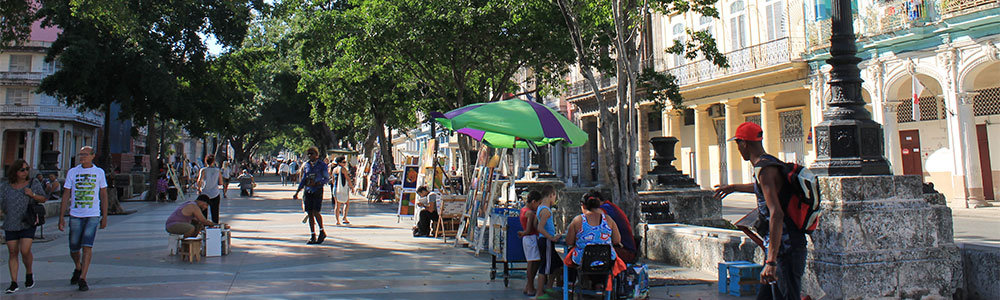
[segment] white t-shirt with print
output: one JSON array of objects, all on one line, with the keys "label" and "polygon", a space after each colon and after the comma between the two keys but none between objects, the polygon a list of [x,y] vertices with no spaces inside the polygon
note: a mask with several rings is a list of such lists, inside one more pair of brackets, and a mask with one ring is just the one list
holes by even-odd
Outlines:
[{"label": "white t-shirt with print", "polygon": [[70,215],[74,217],[90,217],[101,216],[100,200],[100,189],[108,186],[106,181],[105,172],[100,168],[96,166],[85,168],[81,165],[78,165],[67,172],[64,188],[71,189]]}]

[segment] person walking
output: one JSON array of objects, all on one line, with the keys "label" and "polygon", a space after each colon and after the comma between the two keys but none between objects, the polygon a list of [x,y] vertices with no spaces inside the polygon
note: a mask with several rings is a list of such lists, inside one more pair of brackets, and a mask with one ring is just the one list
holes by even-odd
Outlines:
[{"label": "person walking", "polygon": [[224,161],[222,165],[221,172],[223,178],[222,187],[222,198],[227,198],[228,187],[231,181],[233,174],[234,173],[229,161]]},{"label": "person walking", "polygon": [[285,186],[290,172],[290,166],[287,162],[283,161],[282,161],[278,167],[278,172],[281,179],[282,186]]},{"label": "person walking", "polygon": [[[292,199],[298,199],[298,195],[300,191],[305,190],[303,198],[303,206],[306,213],[310,228],[311,237],[307,244],[321,244],[325,239],[326,235],[323,225],[321,211],[323,192],[323,187],[330,179],[327,169],[327,165],[319,158],[319,151],[317,147],[311,147],[306,151],[309,161],[304,164],[300,183]],[[315,226],[317,223],[320,231],[318,238],[315,232]]]},{"label": "person walking", "polygon": [[791,185],[782,175],[784,163],[775,157],[766,153],[762,145],[762,128],[755,123],[747,122],[738,126],[734,136],[728,140],[735,141],[743,160],[752,162],[754,169],[753,183],[726,185],[720,186],[715,191],[715,198],[721,200],[733,192],[755,193],[757,201],[757,208],[763,223],[758,233],[762,235],[765,245],[765,265],[760,275],[761,286],[757,299],[800,299],[802,279],[804,273],[807,253],[805,233],[794,226],[794,222],[786,216],[781,203],[785,203],[792,194]]},{"label": "person walking", "polygon": [[83,146],[77,154],[79,164],[67,172],[62,199],[60,207],[58,229],[64,232],[66,224],[65,214],[69,211],[69,242],[70,254],[75,266],[70,282],[72,284],[77,284],[80,291],[85,291],[89,290],[86,279],[92,257],[92,250],[98,228],[103,229],[107,227],[108,200],[106,176],[103,169],[93,165],[94,149],[89,146]]},{"label": "person walking", "polygon": [[20,290],[17,281],[19,269],[19,257],[25,268],[25,287],[30,288],[34,287],[32,264],[33,264],[33,256],[31,249],[37,226],[33,215],[26,215],[28,207],[36,202],[43,203],[47,200],[46,194],[42,184],[29,179],[30,166],[23,160],[17,159],[8,167],[4,176],[8,179],[0,184],[0,209],[4,214],[3,228],[5,241],[9,253],[8,261],[11,283],[4,293],[10,294]]},{"label": "person walking", "polygon": [[[221,198],[219,186],[223,184],[222,170],[216,167],[215,166],[215,157],[213,154],[209,154],[205,159],[206,167],[199,170],[197,182],[197,186],[200,195],[206,195],[209,199],[207,202],[211,211],[211,218],[213,223],[219,223],[220,207]],[[206,215],[207,210],[203,210],[203,215]]]},{"label": "person walking", "polygon": [[346,157],[341,156],[335,159],[335,164],[331,169],[331,173],[334,180],[331,182],[332,188],[334,212],[338,227],[341,223],[341,211],[343,215],[343,224],[351,225],[347,217],[349,205],[349,200],[350,194],[353,190],[353,178],[350,177],[347,167]]}]

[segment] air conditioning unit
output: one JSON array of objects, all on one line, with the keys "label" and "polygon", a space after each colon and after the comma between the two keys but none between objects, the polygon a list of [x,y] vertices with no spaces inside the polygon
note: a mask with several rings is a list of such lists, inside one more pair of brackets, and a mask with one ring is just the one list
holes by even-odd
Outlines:
[{"label": "air conditioning unit", "polygon": [[711,105],[708,109],[709,117],[715,118],[718,117],[723,117],[725,116],[725,112],[723,106],[719,104]]}]

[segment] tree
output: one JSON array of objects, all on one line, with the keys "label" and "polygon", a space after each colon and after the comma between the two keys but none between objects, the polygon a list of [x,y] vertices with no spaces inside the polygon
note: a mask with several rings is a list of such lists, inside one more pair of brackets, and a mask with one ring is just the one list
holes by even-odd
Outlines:
[{"label": "tree", "polygon": [[[120,104],[122,118],[131,118],[135,124],[147,123],[149,127],[147,145],[156,145],[155,119],[173,119],[185,126],[193,126],[217,111],[213,109],[227,106],[210,99],[191,97],[201,93],[193,89],[204,86],[207,49],[201,35],[212,35],[224,45],[233,45],[241,41],[245,33],[251,9],[249,1],[224,1],[202,0],[174,1],[71,1],[41,0],[38,15],[44,26],[57,26],[64,29],[48,51],[47,60],[59,60],[64,67],[43,80],[39,89],[68,105],[101,111],[113,102]],[[148,181],[154,187],[158,169],[156,147],[147,147],[151,165]]]},{"label": "tree", "polygon": [[[670,0],[649,0],[645,1],[623,0],[604,1],[582,0],[556,0],[572,42],[581,74],[588,81],[599,107],[600,121],[598,127],[601,140],[600,149],[611,159],[605,160],[602,168],[612,180],[612,198],[616,203],[620,203],[632,222],[639,222],[641,217],[637,194],[636,159],[638,124],[637,115],[640,101],[647,100],[662,103],[668,101],[676,108],[682,100],[674,78],[668,74],[656,74],[650,66],[651,47],[639,43],[650,43],[647,33],[651,32],[650,11],[654,10],[667,15],[696,12],[704,16],[719,18],[714,6],[717,0],[674,1]],[[725,56],[719,53],[713,38],[709,32],[688,30],[687,42],[676,41],[666,52],[683,55],[692,60],[700,55],[721,67],[728,67]],[[616,96],[613,102],[601,93],[594,71],[606,71],[606,61],[614,61],[613,67],[617,82]],[[645,89],[645,98],[640,98],[639,89]],[[614,113],[608,107],[615,107]]]},{"label": "tree", "polygon": [[32,23],[36,21],[35,12],[31,0],[6,0],[0,2],[0,44],[7,45],[20,43],[28,40],[30,33]]}]

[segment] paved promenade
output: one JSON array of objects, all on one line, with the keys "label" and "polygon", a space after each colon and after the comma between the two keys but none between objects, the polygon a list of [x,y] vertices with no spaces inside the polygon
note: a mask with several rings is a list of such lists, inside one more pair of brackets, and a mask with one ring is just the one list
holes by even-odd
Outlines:
[{"label": "paved promenade", "polygon": [[[306,245],[309,230],[302,222],[301,202],[290,198],[294,187],[271,183],[262,183],[255,197],[222,199],[222,221],[231,224],[233,231],[233,254],[223,257],[205,258],[201,263],[183,263],[178,256],[167,256],[167,235],[163,228],[165,219],[179,203],[126,202],[124,208],[139,210],[132,215],[110,216],[108,228],[98,232],[94,250],[95,255],[88,277],[91,291],[81,292],[68,282],[74,265],[69,257],[66,234],[55,229],[56,219],[50,218],[45,230],[45,240],[34,243],[36,286],[30,290],[23,287],[23,266],[18,280],[23,289],[11,295],[0,295],[4,299],[241,299],[529,299],[519,293],[524,284],[523,275],[511,280],[511,287],[505,288],[501,280],[489,281],[489,255],[474,256],[470,249],[453,247],[436,239],[411,237],[412,220],[405,219],[397,224],[394,205],[369,205],[361,199],[355,199],[350,210],[351,226],[335,226],[329,202],[324,203],[324,215],[329,236],[323,245]],[[716,293],[712,275],[669,266],[659,266],[653,271],[660,279],[654,280],[653,299],[730,299]],[[5,287],[11,282],[7,270],[3,267],[0,283]],[[230,190],[229,196],[237,196],[238,191]],[[5,253],[0,264],[7,265]]]}]

